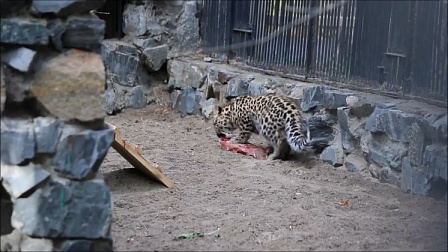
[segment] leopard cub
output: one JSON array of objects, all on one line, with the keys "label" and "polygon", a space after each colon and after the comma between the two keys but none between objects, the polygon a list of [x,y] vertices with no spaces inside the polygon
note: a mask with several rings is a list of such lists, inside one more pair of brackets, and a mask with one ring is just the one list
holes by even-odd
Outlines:
[{"label": "leopard cub", "polygon": [[[247,143],[252,133],[260,134],[266,139],[273,152],[268,156],[268,160],[279,159],[285,159],[292,147],[295,152],[300,152],[309,146],[310,141],[308,130],[305,135],[302,129],[302,119],[298,108],[293,101],[278,95],[268,94],[269,95],[251,96],[240,97],[223,106],[215,106],[213,123],[215,131],[218,137],[224,137],[231,138],[231,143]],[[231,133],[236,129],[241,130],[237,136]]]}]

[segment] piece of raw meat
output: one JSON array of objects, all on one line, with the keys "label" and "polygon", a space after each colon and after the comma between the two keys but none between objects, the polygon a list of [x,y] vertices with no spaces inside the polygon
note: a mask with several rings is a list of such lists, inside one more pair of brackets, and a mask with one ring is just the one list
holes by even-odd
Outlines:
[{"label": "piece of raw meat", "polygon": [[222,149],[233,152],[251,156],[255,157],[257,159],[263,160],[267,159],[267,154],[269,150],[269,148],[265,147],[261,147],[251,144],[246,144],[230,143],[228,138],[220,137],[219,141],[221,148]]}]

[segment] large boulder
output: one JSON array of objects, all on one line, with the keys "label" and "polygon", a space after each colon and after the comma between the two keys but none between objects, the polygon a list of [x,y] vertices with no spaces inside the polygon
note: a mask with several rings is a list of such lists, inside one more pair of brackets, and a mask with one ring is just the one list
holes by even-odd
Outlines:
[{"label": "large boulder", "polygon": [[45,111],[63,120],[77,120],[86,122],[96,120],[103,120],[105,114],[102,107],[102,99],[98,99],[103,94],[106,82],[105,77],[105,69],[99,54],[72,49],[44,63],[41,69],[36,73],[33,85],[30,90],[30,94],[35,97]]}]

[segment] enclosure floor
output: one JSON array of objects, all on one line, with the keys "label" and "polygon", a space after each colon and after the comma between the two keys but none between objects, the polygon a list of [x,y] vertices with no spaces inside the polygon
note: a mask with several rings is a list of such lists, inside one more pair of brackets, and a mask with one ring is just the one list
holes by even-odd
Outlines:
[{"label": "enclosure floor", "polygon": [[[447,250],[447,203],[403,193],[396,187],[378,182],[363,172],[351,172],[322,163],[317,155],[298,155],[287,161],[258,161],[251,157],[221,150],[211,123],[191,116],[182,119],[177,112],[166,111],[154,104],[140,110],[127,110],[116,116],[106,117],[107,121],[119,127],[125,140],[142,148],[144,157],[150,162],[159,164],[165,175],[177,185],[178,190],[171,190],[153,181],[147,176],[134,168],[113,149],[109,151],[100,170],[112,192],[113,206],[113,217],[112,234],[116,251],[181,250],[185,251],[212,250],[228,251],[255,250],[336,250],[340,251],[347,250]],[[194,232],[211,233],[199,238],[180,240],[174,240],[176,236]],[[351,206],[339,205],[340,199],[348,199]],[[264,142],[255,137],[252,142],[259,144]]]}]

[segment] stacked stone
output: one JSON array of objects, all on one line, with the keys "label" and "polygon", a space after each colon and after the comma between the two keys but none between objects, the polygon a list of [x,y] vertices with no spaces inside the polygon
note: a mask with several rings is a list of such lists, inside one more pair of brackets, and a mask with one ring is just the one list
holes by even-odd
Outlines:
[{"label": "stacked stone", "polygon": [[371,175],[382,182],[392,184],[398,187],[404,192],[431,197],[447,201],[447,112],[442,109],[431,113],[425,116],[403,112],[397,108],[398,103],[373,103],[359,100],[353,93],[345,93],[333,90],[323,86],[305,88],[301,107],[306,111],[312,112],[318,109],[325,108],[328,113],[336,113],[339,129],[334,140],[321,154],[321,159],[335,166],[344,166],[351,171],[368,169]]},{"label": "stacked stone", "polygon": [[123,31],[126,36],[122,39],[111,39],[103,42],[102,56],[107,68],[107,83],[105,111],[109,114],[114,114],[126,108],[141,108],[154,100],[153,89],[166,85],[166,61],[174,52],[197,48],[199,37],[198,17],[196,15],[196,1],[131,1],[125,7],[123,15]]},{"label": "stacked stone", "polygon": [[105,29],[105,23],[91,12],[103,5],[104,1],[81,0],[65,1],[1,1],[1,56],[2,60],[1,161],[2,190],[1,195],[1,251],[109,251],[113,250],[111,235],[112,208],[110,192],[98,170],[114,138],[114,133],[105,124],[101,98],[106,84],[104,66],[99,52]]},{"label": "stacked stone", "polygon": [[350,171],[368,170],[371,175],[382,182],[389,183],[401,188],[404,192],[447,200],[447,116],[446,109],[435,109],[425,116],[405,113],[397,108],[396,103],[373,102],[361,99],[352,92],[343,92],[328,86],[316,86],[303,88],[258,74],[250,74],[233,70],[224,65],[214,65],[200,61],[173,59],[168,62],[169,83],[172,109],[179,110],[182,115],[202,115],[207,118],[211,118],[214,104],[222,104],[235,97],[273,93],[285,95],[293,98],[302,110],[305,121],[304,127],[309,127],[314,144],[321,150],[320,159],[336,167],[344,167]]}]

